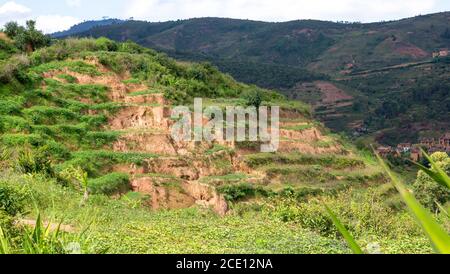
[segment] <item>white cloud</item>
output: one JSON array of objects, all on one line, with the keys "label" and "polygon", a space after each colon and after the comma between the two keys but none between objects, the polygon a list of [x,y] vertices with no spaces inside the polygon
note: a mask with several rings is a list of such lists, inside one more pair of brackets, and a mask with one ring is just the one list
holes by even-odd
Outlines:
[{"label": "white cloud", "polygon": [[152,21],[163,21],[177,19],[184,19],[196,17],[214,16],[269,21],[285,21],[301,19],[342,20],[368,22],[397,19],[433,12],[436,7],[437,0],[373,0],[369,1],[353,0],[232,0],[220,0],[131,0],[123,16]]},{"label": "white cloud", "polygon": [[81,22],[81,20],[77,18],[69,16],[53,15],[41,15],[43,16],[38,16],[36,19],[36,28],[43,31],[45,33],[53,33],[55,32],[69,29],[72,26]]},{"label": "white cloud", "polygon": [[[10,21],[15,21],[20,24],[24,25],[27,20],[36,20],[36,25],[37,29],[41,30],[45,33],[51,33],[68,29],[72,26],[81,22],[81,20],[77,18],[70,16],[64,16],[55,14],[34,16],[31,9],[25,6],[18,4],[13,1],[10,1],[0,6],[0,27],[6,23]],[[80,0],[70,0],[66,1],[74,5],[81,4]]]},{"label": "white cloud", "polygon": [[31,8],[30,10],[28,7],[18,4],[13,1],[8,1],[10,2],[7,2],[1,6],[0,7],[0,15],[3,16],[10,13],[19,14],[26,14],[31,12]]},{"label": "white cloud", "polygon": [[82,3],[82,1],[80,0],[66,0],[66,4],[70,7],[74,8],[75,7],[80,7]]},{"label": "white cloud", "polygon": [[27,17],[30,16],[32,11],[28,7],[18,4],[13,1],[10,1],[0,6],[0,26],[7,22],[14,20],[18,21]]}]

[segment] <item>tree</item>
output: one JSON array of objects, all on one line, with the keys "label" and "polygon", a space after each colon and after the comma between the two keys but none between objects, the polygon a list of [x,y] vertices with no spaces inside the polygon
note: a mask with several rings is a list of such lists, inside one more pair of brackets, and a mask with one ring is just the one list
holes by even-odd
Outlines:
[{"label": "tree", "polygon": [[[450,190],[447,188],[438,184],[430,177],[423,171],[419,171],[417,178],[413,186],[413,189],[418,200],[427,207],[433,210],[437,210],[439,206],[435,203],[443,204],[442,205],[450,201]],[[438,166],[448,173],[450,172],[450,157],[444,152],[438,152],[431,155],[431,159],[436,162]]]},{"label": "tree", "polygon": [[13,39],[15,37],[19,34],[19,33],[24,31],[24,28],[20,26],[19,26],[17,22],[8,22],[4,27],[4,33],[9,37]]},{"label": "tree", "polygon": [[17,47],[23,50],[28,52],[33,51],[39,48],[47,46],[50,44],[50,40],[49,36],[45,35],[40,31],[36,29],[36,22],[32,20],[26,21],[26,27],[20,26],[15,22],[10,22],[5,25],[5,29],[4,31],[9,37],[15,41]]},{"label": "tree", "polygon": [[262,103],[262,95],[260,91],[258,90],[254,90],[250,92],[249,92],[246,97],[246,102],[247,106],[254,106],[258,110]]}]

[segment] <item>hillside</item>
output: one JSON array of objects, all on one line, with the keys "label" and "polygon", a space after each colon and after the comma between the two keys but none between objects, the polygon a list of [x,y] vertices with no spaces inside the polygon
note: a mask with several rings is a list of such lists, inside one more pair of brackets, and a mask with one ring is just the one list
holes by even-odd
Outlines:
[{"label": "hillside", "polygon": [[[131,21],[97,28],[73,35],[98,37],[105,36],[118,41],[132,40],[144,46],[163,51],[175,57],[187,60],[209,61],[239,80],[281,90],[291,98],[303,100],[312,103],[317,111],[317,117],[334,130],[359,135],[362,131],[365,137],[375,137],[379,142],[390,144],[402,141],[416,141],[419,137],[428,136],[430,131],[445,133],[450,127],[447,122],[439,123],[449,117],[448,86],[445,73],[439,74],[448,67],[446,62],[433,63],[432,53],[450,48],[449,13],[439,13],[396,21],[366,24],[354,23],[338,23],[308,20],[279,23],[272,23],[216,18],[206,18],[158,23]],[[328,81],[344,94],[344,101],[327,99],[328,93],[333,92],[316,85],[317,81]],[[416,97],[407,81],[418,81],[424,93],[418,97],[432,97],[424,101]],[[408,102],[399,108],[386,105],[389,101]],[[440,84],[439,88],[427,81],[430,75]],[[385,134],[389,131],[411,132],[409,134]],[[370,72],[370,79],[364,78],[365,72]],[[303,86],[315,86],[311,90]],[[374,121],[385,120],[386,124]],[[411,80],[403,79],[406,74]],[[391,81],[385,81],[386,75]],[[358,75],[355,80],[351,75]],[[386,111],[393,115],[385,115]]]},{"label": "hillside", "polygon": [[[313,120],[306,105],[287,100],[275,92],[239,83],[206,64],[179,62],[130,42],[117,43],[101,38],[96,40],[88,39],[70,39],[57,42],[27,55],[17,54],[11,42],[6,42],[1,51],[4,57],[0,67],[0,125],[1,170],[0,187],[2,208],[0,221],[8,233],[18,233],[16,223],[31,224],[39,214],[46,223],[63,221],[64,243],[78,242],[85,253],[349,253],[348,249],[324,211],[323,202],[333,207],[344,219],[362,244],[378,241],[386,253],[431,252],[425,237],[409,215],[402,209],[380,169],[371,156],[363,154]],[[191,104],[194,97],[204,97],[208,106],[246,105],[247,94],[256,91],[262,95],[263,105],[279,105],[281,109],[281,144],[278,153],[259,153],[260,142],[228,143],[178,142],[171,137],[169,129],[175,122],[170,116],[170,108],[180,103]],[[66,252],[61,248],[47,252]]]}]

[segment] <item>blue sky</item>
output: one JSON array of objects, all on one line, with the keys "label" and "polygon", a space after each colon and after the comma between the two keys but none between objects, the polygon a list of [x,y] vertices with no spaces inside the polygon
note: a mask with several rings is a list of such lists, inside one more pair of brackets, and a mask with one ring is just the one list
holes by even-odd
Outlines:
[{"label": "blue sky", "polygon": [[48,33],[69,28],[74,24],[91,19],[99,19],[105,16],[124,19],[132,17],[149,21],[161,21],[210,16],[270,21],[285,21],[301,19],[339,20],[369,22],[398,19],[417,15],[443,11],[450,11],[450,0],[444,0],[308,0],[126,0],[0,0],[0,26],[9,21],[14,20],[22,23],[28,19],[37,20],[38,27]]}]

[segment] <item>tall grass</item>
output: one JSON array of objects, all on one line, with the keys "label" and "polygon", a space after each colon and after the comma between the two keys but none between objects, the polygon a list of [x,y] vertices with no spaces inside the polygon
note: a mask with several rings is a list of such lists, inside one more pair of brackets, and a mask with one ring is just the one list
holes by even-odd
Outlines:
[{"label": "tall grass", "polygon": [[[377,154],[376,155],[380,164],[391,179],[392,183],[399,193],[403,201],[406,205],[410,213],[428,238],[435,252],[443,254],[450,254],[450,236],[448,232],[437,223],[430,212],[421,205],[406,186],[391,170],[383,159]],[[415,164],[433,179],[438,184],[450,188],[450,177],[423,151],[422,151],[426,158],[430,163],[433,169],[426,168],[425,166],[419,164]],[[362,250],[334,213],[327,207],[326,207],[329,214],[335,225],[355,254],[362,253]],[[444,212],[449,219],[449,214],[444,209]]]},{"label": "tall grass", "polygon": [[[17,245],[10,235],[0,227],[0,254],[64,254],[72,252],[74,250],[68,250],[70,239],[74,239],[80,247],[83,241],[86,230],[76,235],[70,235],[73,237],[66,237],[65,233],[61,229],[61,222],[54,228],[50,223],[45,226],[39,213],[36,221],[32,228],[30,227],[23,227],[21,230],[19,242]],[[81,250],[75,252],[81,252]]]}]

